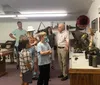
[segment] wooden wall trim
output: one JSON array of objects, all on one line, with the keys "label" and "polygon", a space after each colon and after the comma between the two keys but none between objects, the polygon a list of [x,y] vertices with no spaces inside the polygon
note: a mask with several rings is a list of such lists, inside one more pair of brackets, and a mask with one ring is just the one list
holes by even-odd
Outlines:
[{"label": "wooden wall trim", "polygon": [[76,73],[81,74],[100,74],[100,69],[69,69],[69,74],[78,74]]}]

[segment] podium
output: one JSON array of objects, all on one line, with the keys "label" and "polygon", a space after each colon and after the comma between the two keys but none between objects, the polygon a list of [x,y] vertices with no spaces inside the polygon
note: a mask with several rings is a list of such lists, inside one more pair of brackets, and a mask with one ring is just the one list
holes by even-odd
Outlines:
[{"label": "podium", "polygon": [[[85,53],[76,53],[70,52],[70,64],[69,68],[70,80],[70,85],[100,85],[100,66],[95,67],[97,68],[90,66],[89,67],[89,63],[88,59],[85,59]],[[77,60],[75,59],[77,56],[78,59]]]}]

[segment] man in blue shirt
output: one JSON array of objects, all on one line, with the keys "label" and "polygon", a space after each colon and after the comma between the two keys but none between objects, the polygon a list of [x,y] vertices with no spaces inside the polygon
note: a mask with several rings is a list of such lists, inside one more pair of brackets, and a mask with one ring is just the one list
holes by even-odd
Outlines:
[{"label": "man in blue shirt", "polygon": [[[10,37],[16,41],[15,44],[16,53],[17,59],[17,70],[19,66],[19,57],[18,53],[19,49],[18,50],[19,43],[21,36],[25,36],[27,34],[27,30],[26,32],[22,27],[22,22],[20,21],[17,22],[18,29],[15,29],[13,32],[9,34]],[[25,37],[21,38],[24,40],[27,38]]]}]

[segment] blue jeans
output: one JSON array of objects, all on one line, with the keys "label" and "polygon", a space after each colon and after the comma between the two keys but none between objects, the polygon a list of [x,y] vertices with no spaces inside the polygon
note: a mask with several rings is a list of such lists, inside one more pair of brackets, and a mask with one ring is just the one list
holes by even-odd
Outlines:
[{"label": "blue jeans", "polygon": [[[34,63],[35,51],[35,47],[34,46],[28,49],[29,53],[30,52],[32,60],[32,66],[34,70]],[[37,73],[33,71],[33,78],[36,74]]]},{"label": "blue jeans", "polygon": [[35,54],[35,47],[34,46],[28,49],[28,50],[30,53],[32,60],[33,65],[34,64],[34,60]]}]

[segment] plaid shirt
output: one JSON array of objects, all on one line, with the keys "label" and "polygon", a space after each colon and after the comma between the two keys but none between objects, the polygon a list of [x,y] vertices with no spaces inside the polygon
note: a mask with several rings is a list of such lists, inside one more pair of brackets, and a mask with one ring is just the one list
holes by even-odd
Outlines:
[{"label": "plaid shirt", "polygon": [[31,56],[29,51],[26,50],[28,49],[24,49],[20,51],[22,52],[19,53],[20,57],[19,55],[20,65],[20,69],[22,73],[24,73],[29,70],[26,65],[26,64],[28,61],[31,65],[32,68],[32,61]]}]

